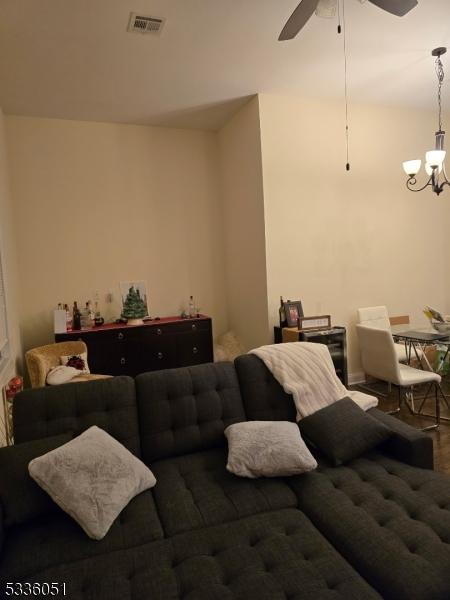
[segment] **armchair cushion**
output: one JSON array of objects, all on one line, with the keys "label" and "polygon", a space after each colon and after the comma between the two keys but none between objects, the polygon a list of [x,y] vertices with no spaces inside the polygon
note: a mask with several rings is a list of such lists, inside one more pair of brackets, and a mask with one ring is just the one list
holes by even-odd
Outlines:
[{"label": "armchair cushion", "polygon": [[53,450],[71,440],[72,434],[63,434],[55,436],[6,447],[0,449],[0,500],[3,507],[3,522],[6,527],[27,522],[54,510],[56,506],[52,499],[33,481],[28,472],[28,465],[31,460]]},{"label": "armchair cushion", "polygon": [[394,433],[379,421],[373,418],[364,411],[350,398],[344,398],[332,404],[303,419],[299,423],[300,430],[303,436],[311,442],[336,466],[347,462],[357,457],[383,443]]}]

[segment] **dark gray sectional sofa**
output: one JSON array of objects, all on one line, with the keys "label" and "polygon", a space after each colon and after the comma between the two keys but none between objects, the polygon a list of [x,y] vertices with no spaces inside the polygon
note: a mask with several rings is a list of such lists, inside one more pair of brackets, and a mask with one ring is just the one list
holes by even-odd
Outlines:
[{"label": "dark gray sectional sofa", "polygon": [[295,420],[294,404],[257,357],[248,354],[230,362],[142,374],[134,380],[126,377],[26,391],[17,398],[14,411],[16,452],[20,452],[20,443],[69,432],[75,435],[95,424],[104,429],[149,465],[158,480],[155,487],[131,500],[102,541],[91,541],[77,524],[55,505],[47,515],[0,529],[0,576],[4,598],[6,582],[66,582],[66,597],[72,600],[234,600],[354,600],[450,600],[450,479],[432,470],[432,439],[373,408],[369,413],[395,431],[392,438],[382,447],[343,466],[333,467],[317,453],[318,470],[291,478],[242,479],[226,471],[227,447],[223,430],[230,424],[246,420]]}]

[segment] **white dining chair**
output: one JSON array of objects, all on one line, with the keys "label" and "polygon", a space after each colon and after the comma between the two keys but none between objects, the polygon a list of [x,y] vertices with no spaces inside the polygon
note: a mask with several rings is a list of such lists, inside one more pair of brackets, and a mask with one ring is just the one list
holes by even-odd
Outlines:
[{"label": "white dining chair", "polygon": [[[411,403],[405,402],[412,414],[424,416],[431,416],[436,419],[436,424],[424,429],[434,429],[439,427],[441,417],[440,412],[441,406],[440,402],[442,397],[447,405],[445,396],[440,385],[441,381],[440,375],[434,372],[415,368],[399,362],[393,339],[390,330],[360,324],[356,326],[359,343],[363,368],[366,374],[398,387],[399,394],[398,411],[402,403],[402,390],[411,391],[414,386],[426,383],[430,384],[427,392],[418,411],[415,410],[414,403],[411,395]],[[431,388],[434,387],[435,403],[435,416],[420,412]]]},{"label": "white dining chair", "polygon": [[[372,307],[359,308],[357,311],[358,319],[358,323],[370,327],[387,330],[391,332],[391,324],[386,306],[376,306]],[[409,362],[408,352],[405,344],[401,343],[394,343],[395,350],[397,355],[398,361],[406,363]]]}]

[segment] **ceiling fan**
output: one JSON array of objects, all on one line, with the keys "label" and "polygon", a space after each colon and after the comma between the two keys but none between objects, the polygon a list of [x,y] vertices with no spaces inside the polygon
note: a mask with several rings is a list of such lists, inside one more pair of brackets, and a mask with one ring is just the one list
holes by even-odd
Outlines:
[{"label": "ceiling fan", "polygon": [[[286,23],[279,37],[279,41],[289,40],[294,38],[307,22],[315,11],[317,16],[332,18],[335,14],[338,0],[302,0]],[[418,4],[417,0],[369,0],[369,2],[390,13],[397,16],[404,16]],[[366,0],[358,0],[363,3]]]}]

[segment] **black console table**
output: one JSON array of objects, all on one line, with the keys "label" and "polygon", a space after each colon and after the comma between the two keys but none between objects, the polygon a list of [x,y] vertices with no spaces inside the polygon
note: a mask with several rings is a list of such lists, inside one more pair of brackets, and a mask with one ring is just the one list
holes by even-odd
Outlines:
[{"label": "black console table", "polygon": [[[336,373],[339,378],[346,387],[348,386],[347,355],[346,330],[345,327],[337,326],[326,330],[298,331],[298,341],[304,341],[316,343],[321,343],[327,345],[332,358]],[[274,343],[282,343],[282,328],[278,326],[274,326]]]},{"label": "black console table", "polygon": [[213,362],[212,322],[209,317],[201,315],[197,318],[182,319],[178,317],[170,317],[145,322],[141,325],[131,326],[124,324],[112,324],[64,333],[55,334],[55,341],[83,340],[86,344],[88,349],[88,361],[90,369],[93,373],[115,375],[127,375],[134,376],[143,372]]}]

